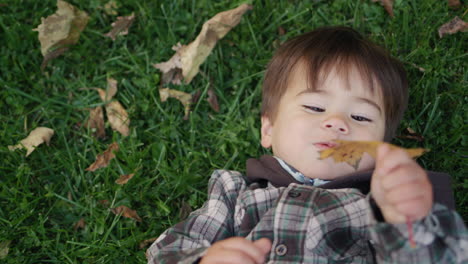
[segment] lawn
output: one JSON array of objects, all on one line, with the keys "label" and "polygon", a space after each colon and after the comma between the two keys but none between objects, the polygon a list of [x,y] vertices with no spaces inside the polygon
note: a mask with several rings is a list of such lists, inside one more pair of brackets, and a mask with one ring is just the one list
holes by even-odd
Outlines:
[{"label": "lawn", "polygon": [[[406,138],[396,138],[393,143],[407,147],[423,147],[432,150],[418,160],[425,169],[448,172],[451,176],[458,210],[464,220],[468,220],[467,190],[468,98],[467,90],[468,72],[466,68],[468,33],[458,33],[440,38],[437,31],[440,26],[457,15],[467,21],[466,6],[456,9],[448,8],[446,1],[395,1],[393,19],[388,15],[382,6],[369,0],[355,1],[336,0],[332,1],[252,1],[253,9],[245,14],[239,24],[218,43],[190,84],[168,86],[188,93],[201,92],[200,100],[193,106],[188,120],[184,120],[184,107],[174,98],[162,103],[159,97],[161,73],[152,64],[168,60],[173,54],[172,46],[179,42],[185,45],[195,39],[204,21],[218,13],[238,6],[243,1],[119,0],[118,15],[125,16],[134,12],[136,18],[127,35],[113,40],[102,35],[109,31],[116,15],[106,15],[102,8],[107,1],[68,1],[88,14],[90,19],[77,44],[41,71],[42,56],[37,32],[31,31],[41,23],[41,17],[46,17],[56,12],[56,2],[52,0],[36,1],[6,0],[0,6],[0,242],[10,242],[8,254],[0,262],[15,263],[144,263],[146,245],[139,245],[144,240],[154,238],[204,202],[208,180],[213,169],[223,168],[244,171],[246,159],[269,152],[259,145],[261,82],[265,67],[275,48],[288,38],[324,25],[345,25],[353,27],[389,50],[404,63],[410,79],[410,106],[398,131],[399,136],[408,135],[407,127],[424,137],[423,142]],[[119,90],[115,97],[129,113],[131,134],[125,138],[106,123],[106,139],[98,139],[84,126],[90,109],[103,104],[96,90],[81,88],[106,87],[108,78],[117,79]],[[26,158],[26,151],[9,151],[7,146],[16,144],[40,125],[55,130],[49,146],[42,144]],[[117,142],[121,148],[108,166],[92,172],[84,170],[113,142]],[[110,209],[124,204],[138,212],[141,222],[113,214]],[[214,89],[218,97],[220,112],[214,111],[206,101],[210,87]],[[136,174],[126,185],[114,183],[121,174]],[[81,218],[86,222],[83,228],[73,228]]]}]

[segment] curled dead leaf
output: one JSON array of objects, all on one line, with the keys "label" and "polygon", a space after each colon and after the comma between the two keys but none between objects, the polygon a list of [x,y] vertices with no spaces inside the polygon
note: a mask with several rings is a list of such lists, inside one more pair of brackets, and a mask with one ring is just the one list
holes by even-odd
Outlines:
[{"label": "curled dead leaf", "polygon": [[441,39],[444,35],[449,34],[454,34],[458,32],[464,32],[468,31],[468,23],[464,21],[457,16],[455,18],[448,22],[444,24],[438,29],[439,36]]},{"label": "curled dead leaf", "polygon": [[87,168],[84,170],[88,171],[92,172],[100,168],[102,168],[107,167],[110,162],[111,159],[115,158],[115,156],[114,152],[118,151],[119,149],[117,142],[113,142],[102,154],[97,155],[96,160],[96,161]]},{"label": "curled dead leaf", "polygon": [[54,130],[51,129],[46,127],[38,127],[30,132],[30,133],[25,139],[21,140],[19,144],[12,146],[8,146],[9,150],[13,151],[17,149],[25,148],[27,150],[26,157],[30,155],[35,149],[38,146],[45,142],[48,146],[52,136],[54,135]]},{"label": "curled dead leaf", "polygon": [[136,173],[131,173],[133,174],[122,175],[114,182],[120,185],[123,185],[127,183],[135,174]]},{"label": "curled dead leaf", "polygon": [[219,13],[204,23],[201,31],[195,40],[187,45],[179,45],[172,48],[176,50],[176,52],[171,59],[165,62],[154,64],[153,66],[163,72],[163,79],[167,83],[171,82],[175,84],[180,83],[181,79],[177,79],[174,77],[181,77],[177,73],[178,69],[182,71],[182,75],[185,83],[189,84],[199,70],[199,67],[205,60],[211,52],[218,40],[222,39],[229,31],[239,23],[244,13],[253,8],[251,5],[243,4],[236,8]]},{"label": "curled dead leaf", "polygon": [[108,103],[105,108],[106,108],[107,117],[112,128],[120,133],[124,136],[128,136],[130,133],[129,127],[130,121],[128,114],[121,104],[117,101],[113,101],[109,103]]},{"label": "curled dead leaf", "polygon": [[115,208],[110,208],[111,212],[117,215],[121,214],[123,217],[130,218],[134,219],[139,222],[142,222],[142,220],[138,215],[136,211],[131,209],[124,205],[122,205]]},{"label": "curled dead leaf", "polygon": [[121,16],[117,17],[117,21],[116,21],[111,24],[112,26],[112,30],[107,33],[103,35],[110,38],[114,41],[118,35],[127,35],[130,27],[134,21],[135,17],[134,13],[130,14],[132,15],[126,16]]},{"label": "curled dead leaf", "polygon": [[209,103],[211,107],[214,111],[219,112],[219,106],[217,96],[215,92],[211,87],[209,90],[208,88],[208,96],[207,100]]},{"label": "curled dead leaf", "polygon": [[190,112],[190,106],[192,102],[192,96],[191,94],[176,90],[167,88],[163,88],[159,90],[161,102],[164,102],[170,97],[174,98],[178,100],[183,104],[184,108],[185,116],[184,114],[184,119],[187,120]]},{"label": "curled dead leaf", "polygon": [[142,241],[141,243],[140,241],[139,247],[140,249],[144,249],[145,248],[149,245],[153,243],[155,241],[156,241],[157,238],[155,237],[153,238],[147,239]]},{"label": "curled dead leaf", "polygon": [[[352,166],[353,168],[357,169],[365,151],[367,153],[375,159],[377,155],[377,147],[385,142],[375,141],[355,141],[335,140],[336,146],[320,151],[320,155],[319,159],[322,160],[330,157],[336,162],[345,162]],[[422,148],[407,149],[403,149],[407,152],[410,157],[415,158],[420,156],[424,153],[430,151]],[[392,148],[402,148],[400,147],[386,143]]]},{"label": "curled dead leaf", "polygon": [[[89,18],[86,12],[80,10],[74,6],[62,0],[57,0],[57,12],[46,18],[41,18],[41,24],[35,29],[32,31],[38,31],[39,35],[38,37],[41,44],[41,52],[45,58],[47,57],[47,61],[43,62],[43,65],[53,57],[57,57],[64,52],[63,48],[77,43],[81,33],[87,25]],[[47,56],[50,52],[53,52],[58,49],[61,49],[48,57]]]},{"label": "curled dead leaf", "polygon": [[80,220],[75,223],[73,227],[74,231],[77,231],[79,229],[84,229],[86,225],[84,218],[81,218]]},{"label": "curled dead leaf", "polygon": [[105,135],[104,119],[103,110],[101,106],[99,106],[93,109],[90,109],[90,115],[88,119],[85,124],[86,128],[94,130],[93,133],[95,137],[100,138],[105,138],[106,134]]}]

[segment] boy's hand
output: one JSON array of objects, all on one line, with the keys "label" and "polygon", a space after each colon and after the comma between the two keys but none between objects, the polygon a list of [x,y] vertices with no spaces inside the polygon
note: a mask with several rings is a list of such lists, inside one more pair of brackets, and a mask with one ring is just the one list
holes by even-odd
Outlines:
[{"label": "boy's hand", "polygon": [[425,217],[431,210],[433,203],[433,195],[432,186],[425,171],[412,159],[408,155],[406,152],[400,149],[391,149],[388,145],[384,144],[377,149],[376,168],[372,176],[371,189],[372,195],[380,209],[386,221],[390,223],[404,223],[407,219],[414,220]]},{"label": "boy's hand", "polygon": [[233,237],[215,243],[209,248],[201,260],[200,264],[217,263],[226,263],[259,264],[264,263],[266,254],[271,250],[271,242],[266,238],[262,238],[253,242],[242,237]]}]

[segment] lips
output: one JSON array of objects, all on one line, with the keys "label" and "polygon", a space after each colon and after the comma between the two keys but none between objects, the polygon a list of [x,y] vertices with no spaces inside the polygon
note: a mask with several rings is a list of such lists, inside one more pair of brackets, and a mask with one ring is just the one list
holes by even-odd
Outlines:
[{"label": "lips", "polygon": [[332,148],[338,145],[338,144],[332,141],[325,141],[323,142],[317,142],[313,144],[316,147],[321,150],[325,150],[326,149]]}]

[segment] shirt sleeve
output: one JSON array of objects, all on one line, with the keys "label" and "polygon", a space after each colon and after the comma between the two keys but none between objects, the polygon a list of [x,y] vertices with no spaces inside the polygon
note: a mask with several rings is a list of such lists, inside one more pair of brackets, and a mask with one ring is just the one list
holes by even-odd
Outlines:
[{"label": "shirt sleeve", "polygon": [[[454,210],[449,210],[446,206],[436,203],[433,207],[431,213],[423,219],[413,222],[410,230],[407,224],[392,224],[377,221],[374,214],[370,214],[370,232],[371,242],[376,252],[376,257],[377,263],[466,263],[468,260],[468,235],[466,227],[461,217]],[[414,244],[410,243],[409,234],[412,231]]]},{"label": "shirt sleeve", "polygon": [[188,218],[163,232],[160,236],[150,247],[146,253],[148,263],[196,263],[206,252],[212,243],[230,237],[234,235],[234,214],[237,197],[240,191],[245,188],[246,184],[241,174],[234,171],[217,170],[212,175],[209,183],[208,200],[204,203],[203,207],[191,213]]}]

